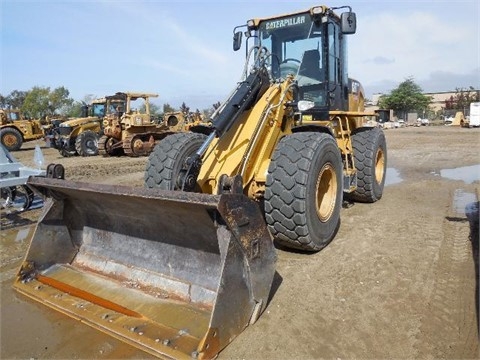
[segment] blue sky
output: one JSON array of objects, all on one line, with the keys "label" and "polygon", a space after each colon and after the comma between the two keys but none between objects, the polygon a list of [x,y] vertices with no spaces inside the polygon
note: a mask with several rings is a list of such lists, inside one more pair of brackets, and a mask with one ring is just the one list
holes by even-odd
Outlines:
[{"label": "blue sky", "polygon": [[65,86],[75,100],[82,100],[88,95],[98,97],[121,91],[137,91],[158,93],[157,105],[167,103],[178,108],[184,100],[192,109],[205,109],[226,97],[240,77],[244,59],[244,51],[232,52],[233,26],[244,24],[250,18],[263,17],[301,10],[323,4],[330,6],[350,5],[357,14],[357,33],[349,38],[349,74],[363,84],[369,98],[375,93],[388,92],[408,77],[412,77],[426,92],[453,91],[457,87],[480,87],[480,9],[478,0],[444,1],[440,0],[394,1],[343,1],[333,0],[324,2],[267,0],[247,1],[126,1],[122,0],[84,1],[53,0],[45,1],[0,0],[1,31],[0,94],[7,95],[14,90],[28,91],[34,86],[56,87]]}]

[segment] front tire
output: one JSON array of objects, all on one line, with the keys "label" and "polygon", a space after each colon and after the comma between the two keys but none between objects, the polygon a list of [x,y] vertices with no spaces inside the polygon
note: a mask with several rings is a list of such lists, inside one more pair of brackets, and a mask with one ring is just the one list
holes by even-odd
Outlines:
[{"label": "front tire", "polygon": [[97,134],[92,131],[88,130],[78,135],[75,141],[75,148],[77,153],[81,156],[87,157],[88,156],[94,156],[98,155],[98,139]]},{"label": "front tire", "polygon": [[145,187],[150,188],[157,188],[167,190],[180,190],[177,180],[185,160],[196,152],[204,142],[207,136],[203,134],[185,132],[187,133],[178,133],[167,136],[156,145],[153,151],[149,156],[144,177]]},{"label": "front tire", "polygon": [[352,140],[354,155],[355,166],[357,171],[357,189],[346,197],[351,200],[367,203],[372,203],[377,201],[382,197],[386,175],[387,155],[386,141],[383,131],[378,128],[363,128],[352,134]]},{"label": "front tire", "polygon": [[289,247],[309,251],[319,251],[331,241],[337,232],[340,222],[340,212],[342,200],[343,168],[340,152],[334,138],[328,134],[311,132],[303,132],[286,136],[280,141],[275,150],[268,170],[265,194],[265,214],[268,227],[274,238],[279,244]]},{"label": "front tire", "polygon": [[13,128],[2,128],[4,129],[0,129],[0,137],[2,145],[9,151],[16,151],[20,149],[23,143],[23,139],[21,133],[17,129]]}]

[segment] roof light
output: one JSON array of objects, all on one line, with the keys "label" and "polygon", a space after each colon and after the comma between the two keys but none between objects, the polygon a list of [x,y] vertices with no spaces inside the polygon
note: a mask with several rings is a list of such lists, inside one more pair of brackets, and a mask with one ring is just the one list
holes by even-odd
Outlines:
[{"label": "roof light", "polygon": [[314,15],[322,15],[324,13],[324,9],[323,6],[318,6],[320,7],[313,7],[311,10],[311,14]]}]

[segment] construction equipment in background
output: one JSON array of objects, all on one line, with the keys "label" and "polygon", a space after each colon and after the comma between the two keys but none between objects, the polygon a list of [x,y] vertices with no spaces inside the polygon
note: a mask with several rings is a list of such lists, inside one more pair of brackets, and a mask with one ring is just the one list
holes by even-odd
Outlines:
[{"label": "construction equipment in background", "polygon": [[45,140],[48,146],[58,149],[62,156],[67,157],[78,155],[81,156],[94,156],[98,154],[98,140],[102,133],[103,118],[110,113],[114,112],[117,106],[124,106],[124,102],[120,99],[107,101],[107,98],[100,98],[92,101],[90,105],[83,104],[82,109],[82,113],[80,118],[74,118],[61,122],[52,121],[52,126],[46,131]]},{"label": "construction equipment in background", "polygon": [[[197,359],[213,358],[250,324],[254,323],[267,306],[274,275],[276,255],[271,236],[280,244],[308,252],[319,251],[333,239],[340,225],[340,211],[344,195],[351,201],[374,202],[382,197],[385,178],[387,151],[384,134],[380,128],[363,126],[374,113],[364,112],[364,93],[360,83],[347,77],[346,35],[355,33],[356,17],[349,7],[317,6],[304,11],[269,18],[253,19],[234,29],[234,50],[240,49],[243,32],[247,35],[247,57],[243,74],[236,88],[212,116],[212,125],[201,130],[172,134],[161,140],[149,156],[145,176],[146,188],[80,183],[54,178],[32,178],[28,184],[49,198],[49,203],[37,227],[14,287],[28,296],[154,355],[175,358],[189,357]],[[339,16],[333,10],[349,8]]]},{"label": "construction equipment in background", "polygon": [[121,100],[126,104],[123,108],[106,116],[103,122],[104,128],[104,133],[98,142],[99,154],[106,156],[116,156],[125,155],[134,157],[148,155],[152,150],[156,142],[162,139],[173,132],[164,123],[158,124],[152,120],[150,112],[150,97],[158,97],[158,94],[126,92],[119,92],[112,96],[107,96],[107,100],[112,101]]},{"label": "construction equipment in background", "polygon": [[[392,109],[377,109],[375,110],[374,110],[377,123],[377,125],[383,129],[391,129],[393,128],[400,127],[400,122],[395,120]],[[403,125],[404,123],[402,119]]]},{"label": "construction equipment in background", "polygon": [[164,113],[163,119],[163,123],[172,131],[177,132],[188,131],[192,127],[200,125],[206,125],[202,115],[198,113],[191,113],[186,114],[182,111],[175,111],[171,112]]},{"label": "construction equipment in background", "polygon": [[34,155],[34,161],[38,168],[26,167],[14,158],[14,157],[3,144],[0,144],[0,174],[1,204],[1,209],[13,209],[17,211],[24,211],[30,208],[34,199],[34,193],[26,184],[29,176],[45,176],[46,172],[40,168],[44,164],[44,159],[40,147],[36,144]]},{"label": "construction equipment in background", "polygon": [[42,138],[44,134],[42,127],[43,123],[39,120],[27,119],[23,117],[22,112],[18,109],[0,109],[0,136],[1,144],[9,151],[15,151],[19,150],[24,142],[36,140]]},{"label": "construction equipment in background", "polygon": [[378,109],[374,111],[378,120],[376,121],[379,123],[387,123],[391,121],[393,121],[393,110],[391,109]]},{"label": "construction equipment in background", "polygon": [[465,127],[465,124],[467,120],[464,115],[463,112],[459,111],[457,111],[454,117],[450,115],[450,116],[445,118],[444,120],[444,124],[448,126],[458,126]]}]

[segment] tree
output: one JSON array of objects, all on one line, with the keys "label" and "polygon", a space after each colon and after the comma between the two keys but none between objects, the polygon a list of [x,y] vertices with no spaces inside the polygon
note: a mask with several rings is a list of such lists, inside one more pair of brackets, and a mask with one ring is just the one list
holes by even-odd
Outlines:
[{"label": "tree", "polygon": [[446,109],[451,109],[459,111],[466,112],[464,111],[470,107],[470,103],[480,101],[480,91],[474,89],[474,87],[470,86],[469,89],[456,88],[455,95],[450,97],[450,99],[446,100]]},{"label": "tree", "polygon": [[392,109],[401,117],[406,118],[407,112],[416,112],[421,113],[428,111],[429,105],[433,98],[422,94],[422,88],[414,82],[413,78],[408,78],[399,85],[396,89],[392,90],[390,94],[381,96],[379,100],[379,107],[383,109]]},{"label": "tree", "polygon": [[215,102],[217,103],[212,104],[212,107],[205,109],[202,110],[202,114],[204,119],[210,119],[211,115],[221,106],[221,102],[219,101]]},{"label": "tree", "polygon": [[161,115],[160,106],[157,105],[153,103],[151,103],[149,104],[150,110],[150,114],[153,116],[159,116]]},{"label": "tree", "polygon": [[81,117],[82,115],[82,108],[85,104],[85,103],[89,104],[91,102],[78,101],[74,101],[72,104],[62,107],[61,114],[68,117]]},{"label": "tree", "polygon": [[64,87],[58,87],[49,93],[48,98],[48,109],[49,113],[53,115],[57,112],[61,113],[63,108],[72,105],[74,101],[73,99],[69,97],[69,91]]},{"label": "tree", "polygon": [[0,108],[16,108],[21,109],[22,107],[27,94],[27,92],[23,91],[13,90],[9,95],[5,96],[0,95]]},{"label": "tree", "polygon": [[61,112],[63,108],[67,108],[73,104],[74,100],[69,97],[69,91],[63,87],[56,88],[52,92],[49,87],[41,87],[35,86],[28,92],[22,107],[23,112],[31,117],[38,118],[42,118],[56,114],[57,112]]},{"label": "tree", "polygon": [[174,112],[175,110],[170,104],[166,103],[164,103],[163,108],[163,112],[166,113],[170,112]]},{"label": "tree", "polygon": [[190,108],[184,103],[186,102],[183,102],[180,108],[180,110],[183,114],[188,115],[190,112]]},{"label": "tree", "polygon": [[22,111],[26,114],[31,117],[38,118],[42,118],[49,115],[48,108],[48,96],[50,92],[50,88],[34,87],[28,92],[22,107]]},{"label": "tree", "polygon": [[454,98],[453,96],[449,96],[451,97],[445,100],[445,110],[451,110],[455,108],[455,103]]},{"label": "tree", "polygon": [[221,102],[219,101],[215,102],[217,103],[212,104],[212,106],[214,110],[218,109],[221,105]]}]

